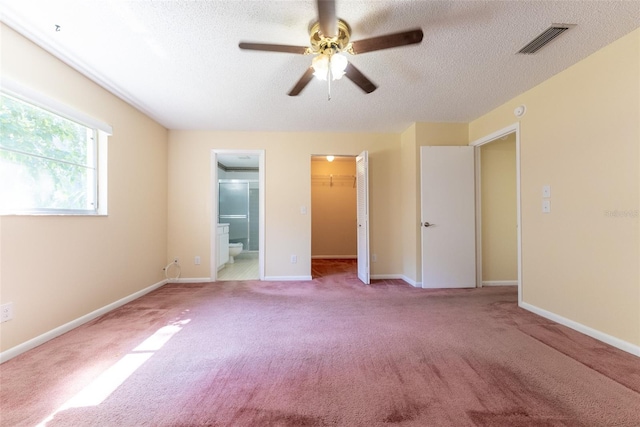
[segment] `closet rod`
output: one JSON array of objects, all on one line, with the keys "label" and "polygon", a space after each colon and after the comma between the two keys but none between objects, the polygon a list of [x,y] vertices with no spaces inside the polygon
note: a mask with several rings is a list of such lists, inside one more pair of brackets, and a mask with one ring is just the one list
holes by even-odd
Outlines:
[{"label": "closet rod", "polygon": [[313,180],[314,179],[328,179],[332,178],[339,179],[352,179],[356,176],[354,175],[340,175],[332,174],[329,174],[325,175],[312,175]]}]

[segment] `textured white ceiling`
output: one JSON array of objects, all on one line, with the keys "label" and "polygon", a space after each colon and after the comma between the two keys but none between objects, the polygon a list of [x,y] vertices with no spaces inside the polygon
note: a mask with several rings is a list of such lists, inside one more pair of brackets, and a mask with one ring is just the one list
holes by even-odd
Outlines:
[{"label": "textured white ceiling", "polygon": [[[315,1],[234,1],[0,0],[1,20],[77,68],[170,129],[289,131],[401,132],[412,122],[469,122],[568,67],[640,26],[640,1],[337,1],[337,15],[352,25],[352,41],[421,26],[425,35],[421,44],[363,54],[348,58],[380,88],[367,95],[346,78],[332,84],[332,101],[327,101],[327,83],[313,80],[297,98],[286,95],[312,61],[310,56],[239,50],[239,40],[308,46],[307,28],[316,16]],[[553,23],[578,24],[536,55],[515,55],[518,50]]]}]

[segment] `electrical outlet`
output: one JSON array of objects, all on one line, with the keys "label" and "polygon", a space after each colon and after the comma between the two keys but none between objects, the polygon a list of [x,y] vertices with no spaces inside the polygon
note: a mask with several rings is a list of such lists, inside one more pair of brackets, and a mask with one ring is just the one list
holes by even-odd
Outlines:
[{"label": "electrical outlet", "polygon": [[194,263],[196,265],[200,265],[201,263],[201,257],[199,256],[195,256]]},{"label": "electrical outlet", "polygon": [[292,264],[296,264],[297,262],[297,256],[295,255],[291,255],[291,262]]},{"label": "electrical outlet", "polygon": [[13,319],[13,304],[14,303],[11,302],[4,304],[3,303],[0,307],[0,323],[8,321],[12,319]]},{"label": "electrical outlet", "polygon": [[376,254],[372,254],[372,263],[376,263],[377,261],[377,256]]}]

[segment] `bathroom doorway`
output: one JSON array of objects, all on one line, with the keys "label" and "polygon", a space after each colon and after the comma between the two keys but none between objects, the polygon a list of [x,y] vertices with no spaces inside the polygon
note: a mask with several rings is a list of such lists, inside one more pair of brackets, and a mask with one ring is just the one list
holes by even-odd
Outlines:
[{"label": "bathroom doorway", "polygon": [[212,251],[211,276],[213,281],[238,280],[263,280],[264,274],[264,152],[260,150],[245,151],[225,150],[212,150],[212,231],[211,245]]}]

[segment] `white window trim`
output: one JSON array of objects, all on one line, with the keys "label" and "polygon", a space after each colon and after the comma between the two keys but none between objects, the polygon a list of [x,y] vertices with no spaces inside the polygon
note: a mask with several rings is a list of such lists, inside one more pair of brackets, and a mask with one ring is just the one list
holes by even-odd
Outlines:
[{"label": "white window trim", "polygon": [[37,106],[83,125],[103,132],[108,136],[112,135],[112,127],[106,123],[94,118],[71,107],[61,102],[47,96],[35,90],[7,77],[3,76],[1,80],[2,92]]},{"label": "white window trim", "polygon": [[2,76],[0,90],[3,93],[44,109],[52,113],[68,119],[85,126],[96,130],[95,135],[97,139],[97,167],[98,171],[97,182],[97,195],[96,200],[98,205],[96,210],[68,210],[42,209],[25,212],[1,213],[2,216],[20,215],[25,216],[59,215],[82,216],[104,216],[108,215],[107,204],[107,148],[108,137],[112,135],[112,127],[106,123],[92,117],[41,93],[12,79]]}]

